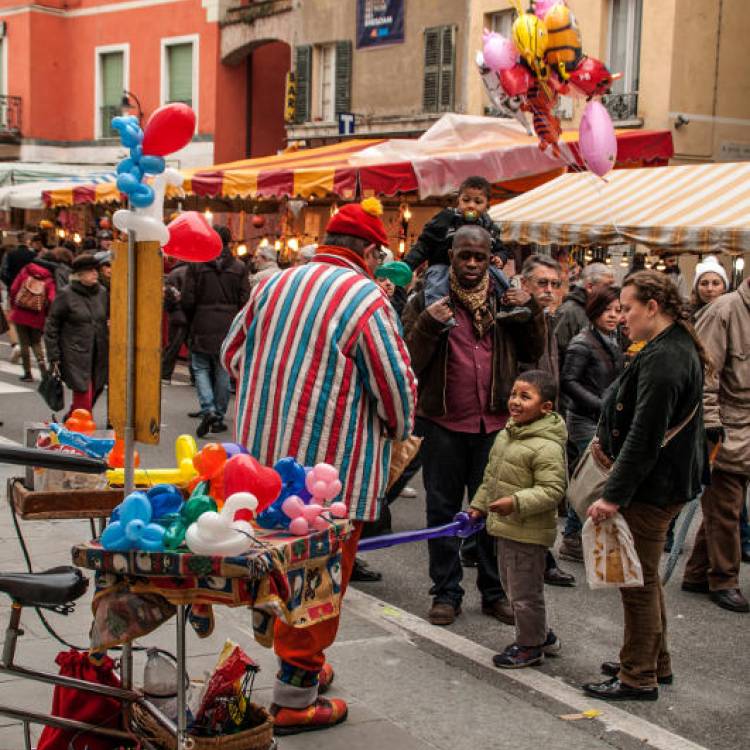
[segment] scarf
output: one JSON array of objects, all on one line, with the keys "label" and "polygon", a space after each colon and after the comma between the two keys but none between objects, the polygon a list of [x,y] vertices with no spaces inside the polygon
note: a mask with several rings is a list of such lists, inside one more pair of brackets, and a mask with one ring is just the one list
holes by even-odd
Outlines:
[{"label": "scarf", "polygon": [[494,326],[495,318],[490,299],[489,290],[490,283],[489,274],[486,274],[480,283],[472,289],[465,289],[460,285],[452,267],[449,271],[449,277],[451,293],[458,301],[471,315],[474,330],[477,337],[481,339]]}]

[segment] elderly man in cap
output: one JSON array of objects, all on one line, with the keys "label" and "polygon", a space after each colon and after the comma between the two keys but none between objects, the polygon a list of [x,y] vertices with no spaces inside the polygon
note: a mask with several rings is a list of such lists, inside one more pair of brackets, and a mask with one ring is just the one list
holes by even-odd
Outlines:
[{"label": "elderly man in cap", "polygon": [[[327,461],[338,468],[344,490],[339,498],[347,504],[354,531],[349,539],[342,543],[340,565],[342,596],[349,582],[363,522],[377,520],[389,472],[391,441],[405,439],[412,430],[416,389],[415,379],[396,315],[372,276],[382,257],[381,245],[387,243],[380,202],[369,198],[361,204],[348,204],[329,220],[324,241],[311,263],[284,270],[259,283],[253,290],[248,304],[235,319],[222,348],[222,362],[237,381],[236,440],[263,464],[272,465],[282,457],[292,456],[305,466]],[[290,734],[333,726],[346,719],[347,707],[343,700],[318,697],[330,684],[334,674],[323,653],[335,641],[339,620],[335,617],[304,628],[293,628],[277,619],[273,644],[281,663],[274,688],[273,711],[276,734]]]}]

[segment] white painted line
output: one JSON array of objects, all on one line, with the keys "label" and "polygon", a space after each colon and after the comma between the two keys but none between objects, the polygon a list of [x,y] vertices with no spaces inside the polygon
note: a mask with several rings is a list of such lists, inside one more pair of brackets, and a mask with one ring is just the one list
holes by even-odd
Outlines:
[{"label": "white painted line", "polygon": [[26,387],[18,386],[1,381],[0,382],[0,395],[10,394],[27,393],[31,393],[32,389]]},{"label": "white painted line", "polygon": [[11,439],[4,437],[0,435],[0,444],[18,446],[22,445],[20,443]]},{"label": "white painted line", "polygon": [[[634,738],[645,747],[661,750],[708,750],[702,746],[620,708],[604,702],[589,699],[580,691],[557,679],[532,669],[526,670],[504,670],[502,676],[538,693],[570,707],[572,713],[578,713],[591,709],[602,710],[603,715],[594,720],[602,722],[608,731],[617,731]],[[344,605],[347,610],[393,632],[406,632],[422,638],[485,667],[491,666],[494,651],[446,629],[434,626],[425,620],[351,587],[347,591]]]},{"label": "white painted line", "polygon": [[[20,376],[23,372],[22,365],[3,361],[0,361],[0,372],[4,372],[10,374]],[[32,365],[32,373],[40,377],[40,372],[37,366]]]}]

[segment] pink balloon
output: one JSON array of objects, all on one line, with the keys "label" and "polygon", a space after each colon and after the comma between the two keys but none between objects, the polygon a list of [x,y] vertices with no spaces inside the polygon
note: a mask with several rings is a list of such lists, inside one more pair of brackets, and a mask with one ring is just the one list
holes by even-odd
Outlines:
[{"label": "pink balloon", "polygon": [[297,495],[292,495],[285,500],[282,505],[282,512],[289,518],[294,519],[303,516],[304,508],[306,507],[302,500]]},{"label": "pink balloon", "polygon": [[313,469],[316,479],[320,481],[329,482],[336,481],[339,477],[339,471],[333,466],[326,463],[318,463]]},{"label": "pink balloon", "polygon": [[511,68],[518,63],[519,57],[519,53],[514,43],[510,40],[495,32],[485,33],[484,39],[483,54],[485,65],[491,69],[497,71],[506,70]]},{"label": "pink balloon", "polygon": [[557,4],[568,5],[564,0],[535,0],[534,7],[534,12],[539,18],[543,19],[552,7]]},{"label": "pink balloon", "polygon": [[348,509],[345,503],[341,502],[337,502],[331,504],[328,509],[332,516],[338,518],[342,518],[346,517],[348,513]]},{"label": "pink balloon", "polygon": [[593,100],[586,105],[579,128],[579,146],[582,157],[589,170],[602,178],[614,167],[617,154],[617,140],[613,124],[609,114],[605,107],[599,101]]},{"label": "pink balloon", "polygon": [[188,211],[179,215],[168,225],[169,233],[169,240],[163,249],[164,254],[189,262],[206,262],[218,257],[222,250],[222,241],[216,231],[211,227],[204,214],[193,211]]},{"label": "pink balloon", "polygon": [[296,518],[291,521],[289,528],[289,532],[297,536],[304,536],[308,534],[309,529],[308,522],[304,518],[300,517],[301,518]]},{"label": "pink balloon", "polygon": [[311,525],[315,529],[319,531],[323,531],[327,530],[330,526],[330,522],[322,516],[319,516],[313,520]]},{"label": "pink balloon", "polygon": [[315,504],[305,505],[302,514],[309,524],[310,523],[323,512],[323,507],[320,505]]}]

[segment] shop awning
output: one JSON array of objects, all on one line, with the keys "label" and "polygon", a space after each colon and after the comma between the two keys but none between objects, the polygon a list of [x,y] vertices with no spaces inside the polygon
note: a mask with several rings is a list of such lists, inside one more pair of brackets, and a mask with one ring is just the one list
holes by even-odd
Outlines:
[{"label": "shop awning", "polygon": [[[392,195],[418,192],[421,198],[446,195],[456,190],[465,177],[476,174],[484,176],[497,188],[498,196],[517,195],[559,175],[568,166],[578,164],[577,131],[563,133],[567,158],[559,159],[539,149],[536,137],[528,136],[518,123],[514,121],[447,114],[419,139],[401,140],[358,139],[313,149],[286,152],[272,156],[216,165],[206,169],[184,170],[184,194],[210,198],[243,198],[320,197],[334,195],[344,200],[354,199],[358,195]],[[618,133],[618,166],[631,166],[665,164],[673,153],[671,134],[667,131],[623,131]],[[67,193],[47,191],[44,196],[45,205],[57,206],[96,200],[117,200],[116,190]]]},{"label": "shop awning", "polygon": [[[56,179],[22,183],[0,188],[0,210],[7,210],[11,208],[30,209],[41,209],[48,205],[53,207],[59,205],[64,206],[84,202],[99,202],[106,199],[104,195],[111,193],[112,197],[107,200],[120,200],[120,195],[115,186],[116,175],[114,171],[83,174],[79,176],[69,176]],[[45,198],[46,193],[58,197],[59,202],[46,203]]]},{"label": "shop awning", "polygon": [[525,194],[492,208],[490,214],[501,227],[503,240],[510,242],[569,245],[607,245],[623,243],[643,244],[658,252],[724,252],[736,254],[750,251],[750,163],[717,163],[654,169],[614,170],[603,181],[590,173],[571,173],[565,174]]}]

